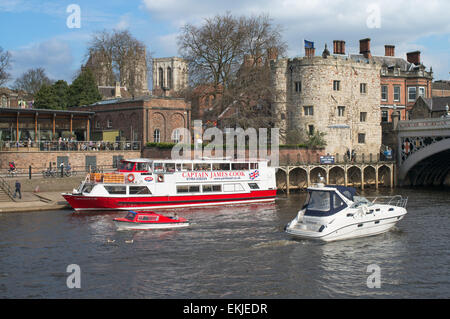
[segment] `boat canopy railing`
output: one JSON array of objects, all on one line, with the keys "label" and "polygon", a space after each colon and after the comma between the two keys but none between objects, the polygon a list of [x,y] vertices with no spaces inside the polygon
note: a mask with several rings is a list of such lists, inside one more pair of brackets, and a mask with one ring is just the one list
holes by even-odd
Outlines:
[{"label": "boat canopy railing", "polygon": [[399,207],[406,208],[407,203],[408,201],[408,197],[403,197],[400,195],[396,195],[394,196],[386,196],[366,197],[366,198],[371,201],[372,204],[379,204],[390,205]]}]

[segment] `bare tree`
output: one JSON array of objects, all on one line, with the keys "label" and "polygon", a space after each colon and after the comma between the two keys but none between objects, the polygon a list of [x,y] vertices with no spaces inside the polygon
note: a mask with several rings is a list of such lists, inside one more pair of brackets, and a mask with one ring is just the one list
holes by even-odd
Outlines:
[{"label": "bare tree", "polygon": [[216,118],[221,115],[227,114],[227,125],[238,125],[242,127],[269,127],[273,122],[270,102],[274,92],[270,84],[270,70],[267,53],[269,52],[283,55],[287,47],[281,36],[281,27],[273,25],[270,19],[267,15],[248,17],[235,17],[228,13],[222,16],[218,15],[212,18],[206,19],[203,25],[199,27],[189,24],[184,26],[178,40],[179,52],[189,63],[189,72],[191,85],[195,87],[208,85],[214,89],[204,90],[205,94],[214,96],[213,110],[206,115],[206,117]]},{"label": "bare tree", "polygon": [[4,51],[2,47],[0,47],[0,85],[2,85],[7,82],[8,82],[11,77],[10,73],[6,72],[10,67],[11,59],[11,55],[9,51]]},{"label": "bare tree", "polygon": [[51,85],[53,81],[48,78],[43,68],[37,68],[33,69],[30,69],[24,73],[18,78],[14,82],[13,88],[17,90],[22,90],[33,95],[37,93],[42,86],[43,85]]},{"label": "bare tree", "polygon": [[116,81],[120,81],[122,85],[126,86],[128,90],[133,96],[143,90],[147,89],[147,80],[148,66],[146,48],[144,44],[132,36],[128,30],[121,31],[113,30],[111,33],[105,30],[94,34],[89,46],[87,54],[88,60],[86,66],[92,70],[97,81],[98,85],[114,85]]}]

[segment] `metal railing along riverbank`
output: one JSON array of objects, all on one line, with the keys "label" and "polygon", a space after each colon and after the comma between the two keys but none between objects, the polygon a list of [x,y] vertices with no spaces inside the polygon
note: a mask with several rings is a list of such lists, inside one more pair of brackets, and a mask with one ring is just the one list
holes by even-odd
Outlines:
[{"label": "metal railing along riverbank", "polygon": [[14,152],[21,151],[46,151],[50,152],[57,151],[111,151],[134,150],[141,150],[141,141],[121,141],[117,142],[95,141],[81,141],[59,140],[57,141],[1,141],[0,144],[0,151],[5,152],[10,151]]}]

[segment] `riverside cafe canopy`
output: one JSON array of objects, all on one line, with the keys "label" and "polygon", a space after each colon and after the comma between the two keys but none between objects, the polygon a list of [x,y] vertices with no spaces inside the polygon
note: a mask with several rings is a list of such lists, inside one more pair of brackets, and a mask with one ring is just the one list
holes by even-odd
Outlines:
[{"label": "riverside cafe canopy", "polygon": [[90,137],[90,126],[91,118],[96,112],[43,109],[16,108],[0,108],[0,141],[25,141],[29,139],[33,141],[44,140],[51,140],[61,137],[62,132],[69,132],[76,135],[77,141],[88,141]]}]

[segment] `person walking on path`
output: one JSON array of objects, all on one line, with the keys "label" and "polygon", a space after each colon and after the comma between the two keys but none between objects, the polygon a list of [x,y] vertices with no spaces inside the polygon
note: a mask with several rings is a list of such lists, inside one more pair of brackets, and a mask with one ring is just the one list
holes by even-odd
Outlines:
[{"label": "person walking on path", "polygon": [[19,181],[17,180],[16,179],[15,188],[14,198],[16,198],[17,192],[19,195],[19,199],[21,199],[21,185]]}]

